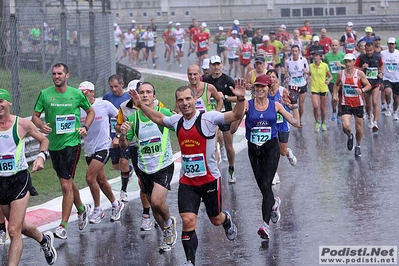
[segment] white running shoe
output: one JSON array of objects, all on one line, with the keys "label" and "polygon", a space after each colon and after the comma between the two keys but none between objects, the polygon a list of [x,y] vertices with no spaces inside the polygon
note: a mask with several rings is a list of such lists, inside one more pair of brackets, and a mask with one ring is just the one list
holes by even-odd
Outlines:
[{"label": "white running shoe", "polygon": [[94,210],[90,218],[90,223],[92,224],[96,224],[100,223],[105,216],[105,213],[101,210],[103,209],[94,209]]},{"label": "white running shoe", "polygon": [[275,185],[280,183],[280,179],[278,173],[276,172],[272,182],[272,185]]},{"label": "white running shoe", "polygon": [[66,229],[62,226],[61,225],[57,227],[54,233],[55,238],[56,237],[64,240],[67,239],[67,233]]},{"label": "white running shoe", "polygon": [[128,202],[128,197],[127,192],[126,192],[122,190],[120,192],[120,201],[124,202]]},{"label": "white running shoe", "polygon": [[85,208],[83,212],[80,214],[78,214],[78,224],[79,230],[82,230],[88,225],[89,221],[89,216],[91,213],[91,205],[89,204],[85,204],[84,207]]},{"label": "white running shoe", "polygon": [[118,201],[119,205],[116,207],[112,207],[112,213],[110,219],[111,222],[119,220],[121,216],[121,212],[122,212],[124,208],[124,203],[122,201]]},{"label": "white running shoe", "polygon": [[287,158],[292,166],[295,166],[297,164],[297,160],[296,156],[295,156],[290,148],[287,148],[288,152]]},{"label": "white running shoe", "polygon": [[399,118],[396,111],[394,111],[392,116],[394,121],[397,121]]},{"label": "white running shoe", "polygon": [[142,217],[140,229],[142,231],[147,231],[151,230],[152,226],[153,225],[149,216],[147,215],[143,215]]}]

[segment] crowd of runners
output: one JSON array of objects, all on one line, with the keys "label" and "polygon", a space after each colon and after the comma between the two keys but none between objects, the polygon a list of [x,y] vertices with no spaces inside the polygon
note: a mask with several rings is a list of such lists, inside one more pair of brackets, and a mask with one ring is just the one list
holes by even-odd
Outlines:
[{"label": "crowd of runners", "polygon": [[[290,126],[301,128],[307,91],[310,91],[316,132],[327,131],[327,119],[342,125],[342,130],[348,137],[346,145],[348,150],[355,149],[354,156],[360,157],[364,120],[372,132],[379,132],[378,119],[381,113],[398,121],[397,109],[399,102],[399,53],[395,37],[387,38],[387,50],[381,47],[381,37],[374,33],[372,27],[366,27],[362,38],[353,28],[353,23],[349,22],[340,39],[329,39],[326,28],[315,34],[307,21],[290,34],[283,25],[265,35],[259,28],[253,29],[250,22],[243,28],[237,19],[229,29],[220,28],[212,38],[205,22],[199,23],[194,19],[187,30],[179,23],[170,22],[162,35],[166,62],[176,60],[181,68],[185,41],[189,42],[187,56],[196,56],[197,63],[186,67],[188,85],[180,87],[175,92],[176,106],[166,106],[156,98],[156,88],[151,83],[135,80],[125,85],[122,77],[116,74],[108,78],[110,90],[102,99],[94,99],[96,87],[89,81],[82,82],[78,89],[68,86],[69,70],[67,65],[59,63],[52,67],[53,86],[41,91],[36,103],[31,122],[10,114],[12,100],[8,90],[0,89],[0,130],[9,137],[1,149],[0,166],[0,202],[1,206],[0,225],[1,241],[5,242],[6,234],[5,218],[7,218],[10,238],[9,265],[17,265],[22,252],[22,233],[35,239],[41,244],[48,264],[53,264],[58,256],[53,244],[54,237],[67,240],[68,221],[74,204],[78,212],[78,230],[84,230],[88,224],[99,224],[106,216],[100,205],[100,190],[106,195],[112,207],[109,217],[111,221],[120,220],[127,198],[127,185],[134,172],[138,177],[143,212],[140,230],[149,231],[154,227],[150,214],[151,209],[156,224],[163,231],[163,239],[159,246],[160,251],[169,252],[177,240],[178,222],[182,223],[181,239],[187,260],[182,265],[194,265],[198,241],[195,229],[199,205],[204,203],[210,222],[216,226],[222,226],[227,238],[232,241],[236,238],[238,231],[230,211],[222,209],[219,162],[228,161],[228,183],[234,185],[237,181],[234,165],[235,159],[233,136],[244,118],[248,148],[248,155],[256,182],[262,195],[261,223],[257,233],[262,239],[270,239],[270,221],[277,223],[280,219],[281,199],[273,194],[272,185],[280,182],[277,172],[280,156],[285,156],[293,167],[298,161],[293,150],[288,147]],[[41,234],[34,226],[24,220],[28,198],[37,194],[31,182],[24,153],[23,140],[27,133],[40,142],[39,155],[34,164],[33,171],[41,170],[49,154],[63,193],[62,218],[54,233],[48,232]],[[151,58],[154,69],[158,58],[156,50],[157,27],[154,20],[145,28],[134,21],[124,34],[115,23],[115,55],[118,60],[128,57],[128,64],[138,64]],[[181,221],[170,213],[166,199],[174,169],[169,135],[171,130],[176,132],[181,151],[181,166],[178,193],[178,207]],[[93,198],[94,206],[82,202],[74,178],[76,165],[81,154],[81,138],[85,138],[84,153],[88,166],[86,180]],[[104,166],[110,157],[115,170],[120,170],[122,183],[119,198],[115,197],[105,176]],[[327,117],[328,98],[331,93],[331,116]],[[351,130],[351,116],[355,120],[355,135]],[[210,42],[217,44],[217,51],[210,51]],[[118,50],[121,45],[123,50],[120,59]],[[40,117],[43,112],[45,116],[44,122]],[[37,128],[49,138],[44,138]]]}]

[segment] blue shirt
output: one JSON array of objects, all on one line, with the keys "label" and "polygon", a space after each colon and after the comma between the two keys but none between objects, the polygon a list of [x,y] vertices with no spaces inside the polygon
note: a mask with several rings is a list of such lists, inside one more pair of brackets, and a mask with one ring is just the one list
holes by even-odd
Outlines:
[{"label": "blue shirt", "polygon": [[[112,103],[115,107],[115,108],[119,109],[121,103],[125,102],[125,101],[130,99],[130,96],[128,92],[126,92],[121,96],[115,96],[112,92],[108,92],[103,96],[103,100],[106,100]],[[114,138],[116,134],[115,131],[116,119],[114,118],[110,118],[110,137],[113,138]]]},{"label": "blue shirt", "polygon": [[269,105],[265,111],[259,111],[255,108],[254,103],[254,99],[248,101],[248,109],[245,121],[246,131],[246,139],[251,142],[251,132],[252,128],[257,127],[271,127],[271,138],[268,140],[277,138],[278,132],[276,125],[277,119],[277,113],[275,109],[275,102],[270,100],[269,101]]}]

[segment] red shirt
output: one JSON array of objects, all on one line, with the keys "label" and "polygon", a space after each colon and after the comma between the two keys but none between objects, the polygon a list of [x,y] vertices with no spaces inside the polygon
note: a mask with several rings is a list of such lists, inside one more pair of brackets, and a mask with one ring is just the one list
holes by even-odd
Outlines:
[{"label": "red shirt", "polygon": [[265,63],[270,64],[272,64],[272,61],[276,58],[273,56],[277,55],[276,49],[273,45],[269,44],[268,45],[266,48],[263,43],[259,48],[258,46],[258,50],[261,49],[265,51],[266,53],[265,59]]},{"label": "red shirt", "polygon": [[241,51],[239,59],[241,64],[244,65],[249,65],[247,64],[251,63],[251,55],[252,47],[251,43],[248,43],[248,42],[244,45],[245,44],[241,44]]},{"label": "red shirt", "polygon": [[322,45],[324,48],[324,54],[327,54],[328,53],[332,43],[332,40],[328,37],[323,38],[325,39],[321,38],[320,37],[319,44]]},{"label": "red shirt", "polygon": [[192,40],[197,43],[197,52],[203,52],[208,50],[209,48],[209,40],[210,36],[209,33],[205,32],[202,33],[198,32],[199,33],[195,34]]}]

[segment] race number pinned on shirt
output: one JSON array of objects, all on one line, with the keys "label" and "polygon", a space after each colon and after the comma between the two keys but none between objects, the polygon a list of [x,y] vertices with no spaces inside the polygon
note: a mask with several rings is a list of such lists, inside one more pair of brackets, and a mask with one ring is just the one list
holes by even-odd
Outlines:
[{"label": "race number pinned on shirt", "polygon": [[335,62],[330,62],[329,65],[330,69],[332,74],[338,73],[341,69],[337,64],[339,62],[337,62],[333,61]]},{"label": "race number pinned on shirt", "polygon": [[366,75],[367,79],[377,79],[378,77],[378,68],[376,67],[368,67],[366,70]]},{"label": "race number pinned on shirt", "polygon": [[117,119],[113,117],[110,119],[111,134],[112,133],[116,133],[116,131]]},{"label": "race number pinned on shirt", "polygon": [[204,154],[200,153],[201,154],[196,154],[186,155],[182,154],[182,166],[185,172],[185,175],[190,178],[198,177],[200,176],[204,176],[206,173],[205,158]]},{"label": "race number pinned on shirt", "polygon": [[388,72],[397,71],[398,69],[398,65],[395,63],[386,62],[385,65],[385,67]]},{"label": "race number pinned on shirt", "polygon": [[346,97],[358,97],[359,95],[356,89],[359,88],[355,85],[351,85],[345,84],[343,85],[344,95]]},{"label": "race number pinned on shirt", "polygon": [[199,43],[199,47],[202,48],[206,48],[207,46],[207,41],[203,41]]},{"label": "race number pinned on shirt", "polygon": [[292,77],[292,83],[295,85],[299,85],[303,84],[304,80],[304,77],[303,76],[299,76],[297,77]]},{"label": "race number pinned on shirt", "polygon": [[72,115],[57,115],[56,118],[56,134],[62,134],[75,132],[75,125],[76,119],[75,115],[71,114]]},{"label": "race number pinned on shirt", "polygon": [[157,156],[161,154],[162,154],[162,143],[161,138],[157,136],[158,137],[153,137],[141,140],[140,143],[140,152],[144,158],[149,158]]},{"label": "race number pinned on shirt", "polygon": [[0,155],[0,172],[3,173],[14,173],[16,170],[15,159],[13,154],[8,154],[10,155]]},{"label": "race number pinned on shirt", "polygon": [[267,141],[271,139],[271,136],[272,132],[271,127],[254,127],[251,129],[250,138],[250,142],[256,145],[260,146],[267,142]]}]

